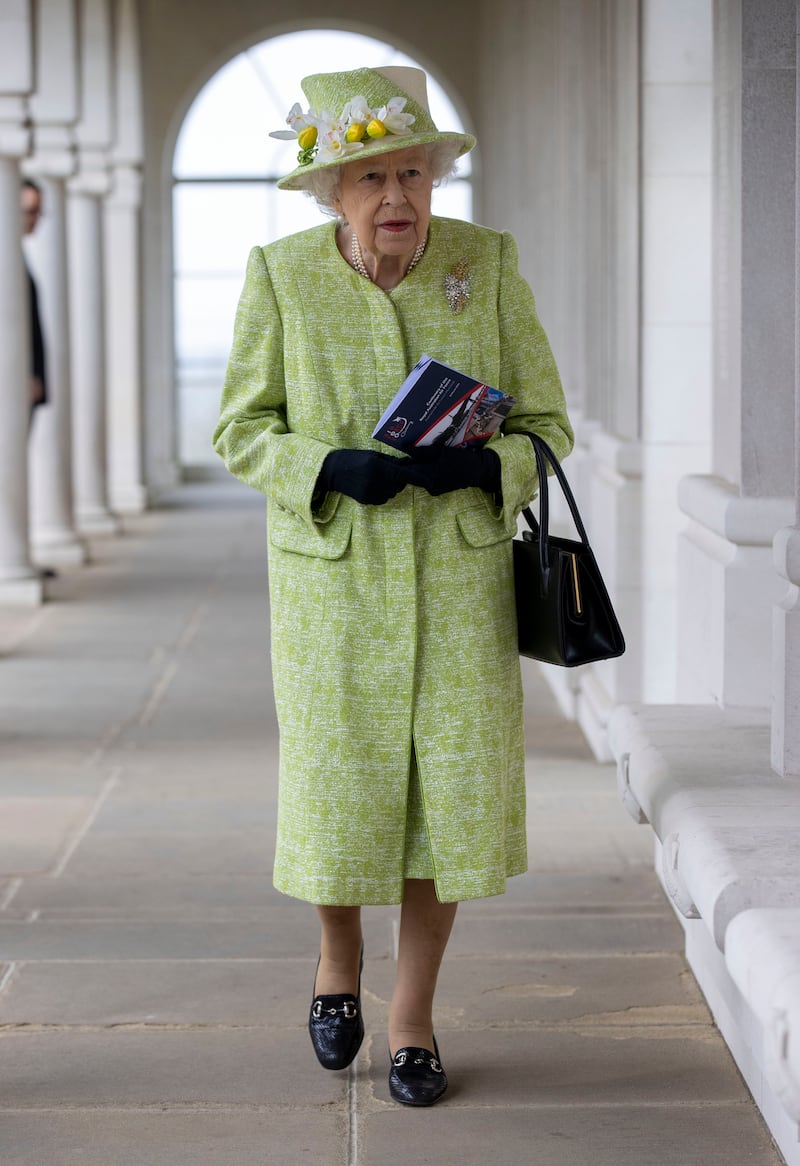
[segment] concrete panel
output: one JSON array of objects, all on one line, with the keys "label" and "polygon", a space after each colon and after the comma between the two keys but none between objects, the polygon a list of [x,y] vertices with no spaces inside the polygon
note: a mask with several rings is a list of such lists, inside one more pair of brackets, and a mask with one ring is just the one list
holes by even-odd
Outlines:
[{"label": "concrete panel", "polygon": [[741,480],[745,494],[759,497],[792,496],[794,491],[795,263],[795,70],[744,69],[742,81],[742,412],[741,423],[742,461]]},{"label": "concrete panel", "polygon": [[527,955],[531,957],[545,953],[579,953],[590,955],[681,950],[682,935],[677,924],[668,916],[653,917],[648,915],[640,917],[587,918],[580,916],[545,917],[541,918],[529,917],[510,929],[502,918],[470,920],[468,928],[463,919],[458,918],[448,950],[454,955],[468,954],[476,949],[512,955]]},{"label": "concrete panel", "polygon": [[708,175],[711,155],[711,117],[712,111],[711,88],[709,83],[705,85],[647,84],[643,94],[643,168],[645,174],[689,174]]},{"label": "concrete panel", "polygon": [[272,1107],[267,1111],[251,1112],[244,1109],[210,1112],[203,1108],[166,1112],[159,1108],[155,1110],[106,1112],[96,1109],[67,1113],[3,1114],[0,1135],[0,1155],[5,1166],[40,1166],[47,1162],[65,1166],[151,1166],[185,1166],[220,1166],[221,1162],[244,1166],[297,1166],[297,1162],[308,1161],[318,1166],[341,1166],[344,1145],[343,1120],[339,1113],[304,1109],[287,1111]]},{"label": "concrete panel", "polygon": [[3,1108],[79,1107],[189,1105],[201,1103],[212,1106],[331,1106],[343,1100],[347,1086],[347,1073],[324,1071],[317,1063],[306,1032],[299,1024],[296,1030],[209,1029],[203,1030],[144,1031],[138,1028],[110,1031],[60,1031],[48,1033],[4,1034],[1,1039],[0,1089]]},{"label": "concrete panel", "polygon": [[264,1026],[271,1023],[302,1028],[307,1019],[316,960],[311,947],[307,959],[245,960],[194,960],[189,975],[185,961],[145,960],[128,962],[32,963],[21,965],[0,999],[0,1024],[9,1025],[107,1026],[132,1025]]},{"label": "concrete panel", "polygon": [[219,836],[178,837],[174,836],[137,837],[89,836],[71,859],[68,869],[72,877],[99,878],[117,875],[160,874],[164,877],[198,875],[238,875],[265,876],[271,874],[274,839],[266,830],[261,837],[253,833],[240,839],[236,834],[237,845],[233,845],[233,836],[229,836],[227,845],[222,844]]},{"label": "concrete panel", "polygon": [[645,82],[680,84],[701,84],[708,81],[712,38],[711,1],[705,0],[645,0],[643,7],[643,78]]},{"label": "concrete panel", "polygon": [[250,958],[303,957],[315,951],[317,942],[314,938],[314,919],[311,912],[300,914],[273,910],[268,918],[262,922],[247,920],[209,923],[155,920],[131,922],[81,921],[0,922],[0,958],[14,960],[88,960]]},{"label": "concrete panel", "polygon": [[92,801],[80,797],[28,797],[0,797],[0,817],[3,823],[4,838],[0,854],[0,875],[20,876],[48,870],[55,865],[71,837],[86,819],[92,808]]},{"label": "concrete panel", "polygon": [[743,0],[741,7],[742,37],[742,60],[745,67],[751,67],[794,70],[796,61],[796,6],[793,0]]},{"label": "concrete panel", "polygon": [[418,1112],[410,1124],[409,1115],[391,1110],[365,1115],[360,1125],[364,1163],[390,1161],[398,1144],[421,1147],[415,1160],[443,1166],[457,1166],[487,1160],[498,1166],[515,1166],[535,1160],[536,1166],[647,1166],[656,1163],[678,1163],[682,1166],[729,1166],[733,1163],[753,1162],[763,1166],[780,1166],[781,1160],[772,1145],[768,1132],[752,1122],[747,1105],[692,1106],[638,1106],[625,1104],[609,1107],[569,1107],[537,1105],[504,1108],[501,1135],[485,1118],[484,1112],[445,1100],[432,1112]]},{"label": "concrete panel", "polygon": [[286,904],[286,898],[274,889],[268,876],[215,876],[201,875],[165,878],[145,873],[134,876],[112,874],[100,879],[87,881],[64,876],[56,880],[49,878],[27,878],[15,892],[6,915],[23,918],[35,910],[41,919],[78,918],[85,920],[98,919],[175,919],[207,922],[245,918],[253,922],[264,919],[269,911]]},{"label": "concrete panel", "polygon": [[[532,1030],[557,1024],[574,1029],[583,1026],[638,1029],[705,1025],[711,1031],[712,1021],[680,953],[650,953],[620,957],[587,957],[583,955],[547,956],[536,955],[512,957],[480,952],[446,960],[440,974],[436,1025],[440,1044],[448,1040],[452,1029],[481,1030],[485,1028]],[[394,982],[394,963],[374,959],[367,966],[364,982],[375,1002],[369,1011],[374,1013],[380,1001],[386,1008]],[[376,1013],[370,1026],[374,1028],[379,1018]]]}]

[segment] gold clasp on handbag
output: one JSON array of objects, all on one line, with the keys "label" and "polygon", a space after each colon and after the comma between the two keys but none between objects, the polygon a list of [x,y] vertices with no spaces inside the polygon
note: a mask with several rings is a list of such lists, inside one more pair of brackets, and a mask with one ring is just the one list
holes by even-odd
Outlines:
[{"label": "gold clasp on handbag", "polygon": [[580,590],[578,572],[577,557],[575,553],[569,552],[572,566],[572,574],[575,597],[576,613],[579,617],[582,613],[582,607]]}]

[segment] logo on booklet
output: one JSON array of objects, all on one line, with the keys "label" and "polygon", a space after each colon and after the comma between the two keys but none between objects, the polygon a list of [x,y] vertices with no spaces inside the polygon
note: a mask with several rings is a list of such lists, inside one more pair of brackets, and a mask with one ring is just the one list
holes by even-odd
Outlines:
[{"label": "logo on booklet", "polygon": [[404,417],[396,416],[389,424],[386,430],[386,438],[392,440],[400,440],[406,433],[410,425],[410,421]]}]

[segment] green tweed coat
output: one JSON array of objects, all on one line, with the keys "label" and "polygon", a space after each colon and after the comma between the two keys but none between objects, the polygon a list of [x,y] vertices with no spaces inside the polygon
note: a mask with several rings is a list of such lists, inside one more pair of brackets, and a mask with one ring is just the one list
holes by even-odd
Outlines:
[{"label": "green tweed coat", "polygon": [[[332,222],[251,251],[214,443],[231,472],[267,496],[273,679],[280,733],[280,798],[274,882],[278,890],[320,904],[382,904],[402,901],[409,774],[415,760],[438,899],[454,901],[503,893],[506,878],[526,870],[524,755],[520,669],[517,650],[511,548],[518,512],[536,493],[533,447],[518,430],[535,429],[564,457],[573,445],[560,380],[528,286],[519,273],[513,237],[460,221],[432,218],[426,252],[397,288],[386,293],[350,268],[338,251]],[[311,505],[318,473],[331,447],[388,450],[370,437],[392,395],[424,352],[515,396],[517,402],[493,445],[502,463],[502,507],[477,487],[435,497],[410,485],[384,506],[363,506],[343,494],[328,494],[317,511]],[[469,298],[460,312],[453,311],[444,284],[460,263],[469,283]]]}]

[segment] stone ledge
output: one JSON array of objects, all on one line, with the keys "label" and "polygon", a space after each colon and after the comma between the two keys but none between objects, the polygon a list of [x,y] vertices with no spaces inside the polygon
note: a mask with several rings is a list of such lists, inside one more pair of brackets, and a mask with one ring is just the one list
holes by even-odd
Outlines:
[{"label": "stone ledge", "polygon": [[744,911],[733,920],[727,933],[726,961],[731,977],[763,1026],[765,1069],[772,1088],[788,1113],[800,1121],[800,908],[763,908]]},{"label": "stone ledge", "polygon": [[710,475],[687,475],[681,479],[678,489],[678,506],[685,514],[734,544],[741,545],[770,546],[777,529],[791,525],[795,516],[794,498],[782,497],[754,498],[741,496],[738,487],[720,478]]},{"label": "stone ledge", "polygon": [[620,797],[631,815],[639,823],[649,823],[660,841],[660,877],[678,915],[701,921],[720,953],[717,974],[710,959],[694,971],[708,996],[708,975],[729,977],[758,1021],[760,1037],[752,1053],[784,1111],[794,1122],[800,1120],[800,866],[797,861],[797,825],[800,820],[800,782],[779,778],[770,768],[769,713],[760,709],[721,709],[715,706],[621,706],[609,718],[609,742],[617,760]]},{"label": "stone ledge", "polygon": [[687,918],[702,918],[720,950],[724,952],[726,928],[737,914],[752,907],[800,907],[800,874],[797,863],[796,823],[800,820],[800,783],[777,778],[769,764],[769,715],[764,709],[723,710],[715,706],[623,706],[614,711],[609,720],[609,742],[617,762],[620,797],[634,820],[649,823],[663,845],[662,880],[676,908]]}]

